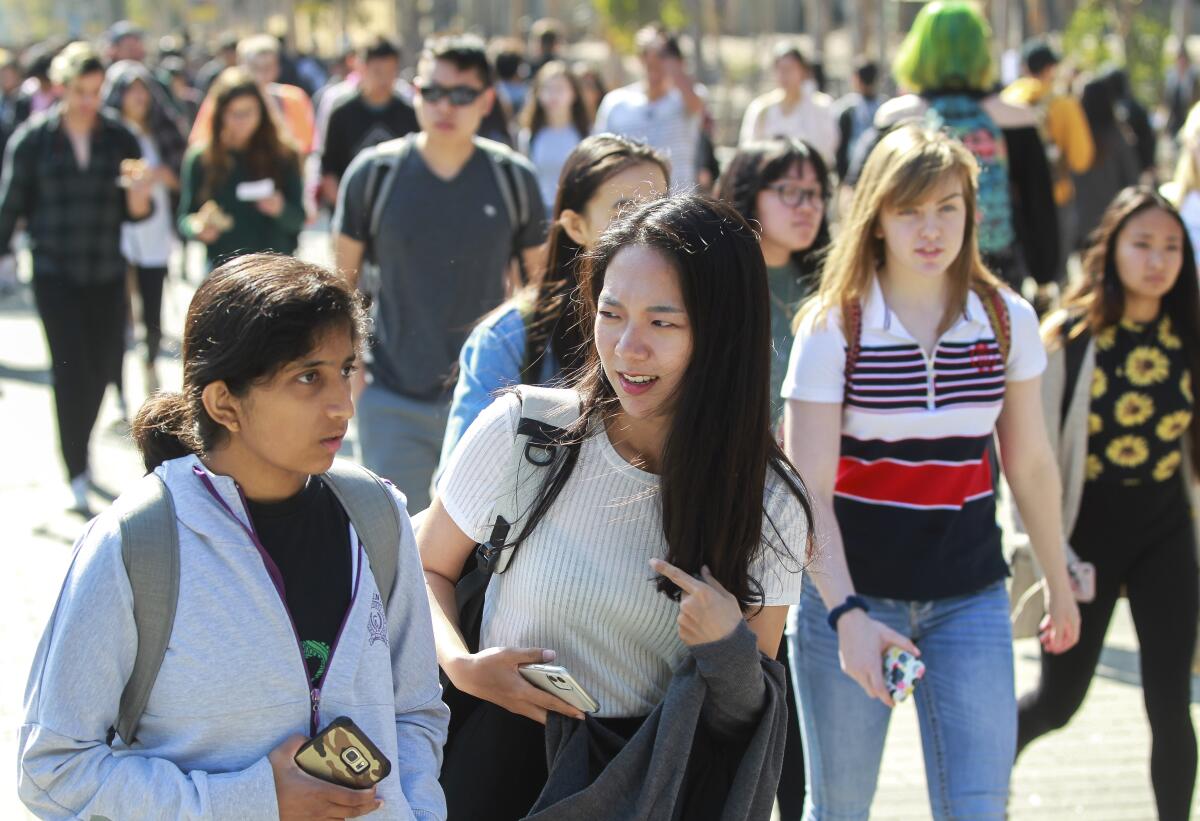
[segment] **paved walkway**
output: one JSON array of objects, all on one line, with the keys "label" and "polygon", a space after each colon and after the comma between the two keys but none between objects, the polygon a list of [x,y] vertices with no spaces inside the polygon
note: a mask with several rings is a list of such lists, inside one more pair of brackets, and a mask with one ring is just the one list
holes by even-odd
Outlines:
[{"label": "paved walkway", "polygon": [[[6,549],[6,569],[0,576],[0,643],[5,649],[7,675],[0,677],[0,759],[9,775],[0,783],[0,819],[27,818],[15,795],[15,749],[28,667],[67,566],[71,545],[83,526],[81,518],[63,512],[67,499],[58,458],[44,342],[27,291],[0,300],[0,428],[7,433],[5,468],[0,474],[0,542]],[[1154,814],[1147,769],[1149,741],[1138,682],[1136,646],[1127,609],[1120,608],[1110,633],[1103,664],[1082,710],[1069,728],[1034,745],[1016,766],[1011,817],[1020,820],[1078,818],[1090,821],[1153,820]],[[929,817],[914,709],[910,702],[897,708],[872,816],[881,819],[923,819]],[[110,401],[105,407],[92,447],[97,483],[115,491],[140,474],[140,463]],[[190,289],[172,279],[166,293],[167,337],[173,352]],[[1036,680],[1036,646],[1031,640],[1017,644],[1017,686],[1023,691]],[[142,397],[141,372],[131,354],[127,371],[129,398],[135,405]],[[161,367],[164,389],[179,386],[179,362],[167,356]],[[323,247],[319,237],[308,237],[307,256],[320,258]],[[1200,724],[1200,687],[1194,685],[1193,716]],[[1200,818],[1200,800],[1194,810]]]}]

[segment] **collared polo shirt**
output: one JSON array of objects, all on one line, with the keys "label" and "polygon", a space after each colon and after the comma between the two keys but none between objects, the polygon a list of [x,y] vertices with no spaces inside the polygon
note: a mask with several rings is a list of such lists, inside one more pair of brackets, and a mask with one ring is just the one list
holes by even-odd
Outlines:
[{"label": "collared polo shirt", "polygon": [[798,330],[781,396],[804,401],[843,404],[843,422],[834,505],[855,589],[862,594],[904,600],[929,600],[971,593],[1005,576],[1008,570],[1001,554],[988,445],[1004,402],[1005,384],[1039,377],[1047,364],[1034,311],[1023,299],[1006,289],[1003,293],[1013,333],[1007,361],[1003,361],[983,304],[971,291],[959,320],[938,339],[932,356],[927,355],[886,303],[876,281],[863,305],[860,355],[846,385],[845,367],[847,345],[838,308],[806,314]]}]

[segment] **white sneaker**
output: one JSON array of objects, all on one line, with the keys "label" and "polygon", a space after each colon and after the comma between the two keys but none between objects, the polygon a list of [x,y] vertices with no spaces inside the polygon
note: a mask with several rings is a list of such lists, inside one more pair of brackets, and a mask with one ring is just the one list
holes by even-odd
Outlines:
[{"label": "white sneaker", "polygon": [[89,484],[88,474],[84,473],[75,477],[70,480],[70,486],[73,499],[71,510],[90,517],[92,514],[87,495]]}]

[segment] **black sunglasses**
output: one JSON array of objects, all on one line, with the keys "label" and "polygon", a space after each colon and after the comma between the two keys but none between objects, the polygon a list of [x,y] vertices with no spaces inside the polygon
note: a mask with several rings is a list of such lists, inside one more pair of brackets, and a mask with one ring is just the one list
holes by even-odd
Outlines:
[{"label": "black sunglasses", "polygon": [[424,100],[429,103],[434,104],[446,98],[453,106],[464,106],[472,104],[485,90],[469,86],[461,85],[450,87],[431,83],[425,84],[420,84],[415,85]]}]

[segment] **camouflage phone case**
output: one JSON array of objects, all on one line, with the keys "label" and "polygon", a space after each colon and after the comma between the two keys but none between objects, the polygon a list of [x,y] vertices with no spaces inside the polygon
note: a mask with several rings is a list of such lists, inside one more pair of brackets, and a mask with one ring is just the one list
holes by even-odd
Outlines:
[{"label": "camouflage phone case", "polygon": [[336,719],[299,749],[295,757],[296,764],[303,770],[313,776],[329,782],[354,788],[367,788],[383,780],[390,773],[391,764],[361,729],[348,717],[343,716]]}]

